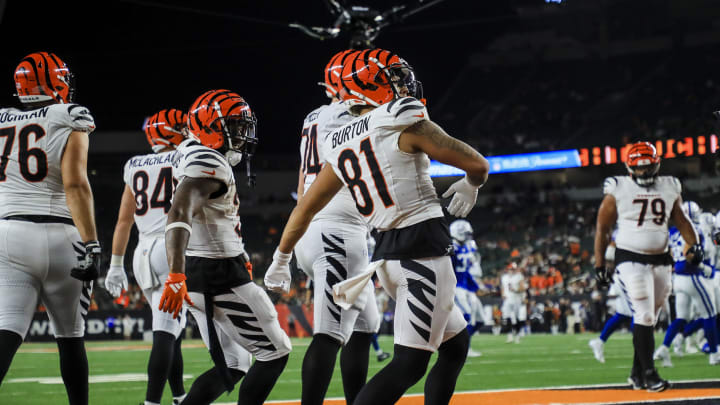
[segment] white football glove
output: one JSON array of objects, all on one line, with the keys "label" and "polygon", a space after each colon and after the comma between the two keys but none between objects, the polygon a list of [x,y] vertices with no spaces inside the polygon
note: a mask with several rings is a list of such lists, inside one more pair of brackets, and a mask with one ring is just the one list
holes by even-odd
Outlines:
[{"label": "white football glove", "polygon": [[477,197],[478,189],[482,186],[475,186],[469,183],[466,176],[459,180],[452,184],[442,196],[444,198],[453,197],[447,208],[448,212],[453,216],[462,218],[466,217],[475,205]]},{"label": "white football glove", "polygon": [[128,290],[128,280],[123,265],[111,265],[106,275],[105,280],[105,287],[108,292],[114,297],[118,297],[122,294],[122,290]]},{"label": "white football glove", "polygon": [[711,278],[713,274],[713,268],[703,263],[700,263],[699,267],[703,272],[703,273],[706,278]]},{"label": "white football glove", "polygon": [[291,278],[289,263],[292,257],[292,253],[283,253],[277,249],[276,250],[273,256],[273,261],[266,272],[264,279],[264,283],[267,289],[275,292],[287,294],[290,290]]}]

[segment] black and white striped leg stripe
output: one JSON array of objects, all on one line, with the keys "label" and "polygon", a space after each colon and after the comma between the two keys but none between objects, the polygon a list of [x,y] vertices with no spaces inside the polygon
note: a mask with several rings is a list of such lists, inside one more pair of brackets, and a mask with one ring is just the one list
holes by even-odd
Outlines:
[{"label": "black and white striped leg stripe", "polygon": [[409,294],[407,300],[408,307],[413,316],[410,318],[410,323],[415,330],[424,340],[429,342],[432,316],[436,294],[436,277],[434,272],[430,269],[417,262],[410,260],[400,260],[401,267],[419,276],[419,278],[408,278],[408,290]]},{"label": "black and white striped leg stripe", "polygon": [[83,282],[81,290],[80,303],[81,310],[81,314],[84,320],[86,320],[89,308],[91,301],[92,285],[92,281]]},{"label": "black and white striped leg stripe", "polygon": [[230,301],[215,301],[214,305],[223,309],[236,312],[236,313],[225,311],[225,314],[236,328],[240,336],[252,341],[254,346],[260,349],[271,351],[276,351],[277,349],[259,326],[258,320],[252,312],[251,308],[247,305],[242,303]]},{"label": "black and white striped leg stripe", "polygon": [[334,301],[332,295],[332,287],[336,284],[347,279],[347,270],[343,264],[333,255],[339,256],[345,260],[347,257],[347,252],[340,246],[344,244],[344,240],[340,237],[331,234],[328,236],[321,234],[326,261],[332,266],[332,269],[328,269],[326,273],[326,282],[324,288],[324,293],[326,296],[327,307],[328,311],[337,322],[340,322],[341,316],[341,309]]}]

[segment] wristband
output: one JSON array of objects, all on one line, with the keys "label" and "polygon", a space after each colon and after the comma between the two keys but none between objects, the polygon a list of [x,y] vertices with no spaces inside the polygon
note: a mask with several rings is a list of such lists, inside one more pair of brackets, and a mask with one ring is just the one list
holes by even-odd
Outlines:
[{"label": "wristband", "polygon": [[171,230],[177,228],[181,228],[187,230],[191,235],[192,233],[192,226],[184,222],[178,221],[179,222],[174,222],[166,225],[165,230],[166,233]]},{"label": "wristband", "polygon": [[181,282],[186,280],[186,275],[183,273],[169,273],[166,282],[173,283]]},{"label": "wristband", "polygon": [[117,266],[121,267],[123,266],[124,256],[122,255],[114,255],[114,253],[111,257],[111,260],[110,265],[113,266]]},{"label": "wristband", "polygon": [[479,189],[483,187],[485,183],[479,184],[481,185],[476,185],[472,184],[466,175],[464,178],[465,182],[469,185],[474,188]]},{"label": "wristband", "polygon": [[273,255],[273,258],[277,263],[281,265],[285,265],[289,263],[292,258],[292,253],[284,253],[279,250],[279,248],[278,247]]}]

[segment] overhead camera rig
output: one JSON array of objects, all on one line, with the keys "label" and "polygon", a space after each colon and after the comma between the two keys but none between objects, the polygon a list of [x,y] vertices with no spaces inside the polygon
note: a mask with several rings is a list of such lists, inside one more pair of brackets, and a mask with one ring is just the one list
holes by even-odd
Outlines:
[{"label": "overhead camera rig", "polygon": [[394,6],[383,12],[378,11],[367,6],[349,4],[344,0],[324,0],[335,20],[331,27],[309,27],[299,23],[290,23],[290,27],[298,29],[312,38],[322,40],[338,38],[342,33],[348,32],[350,36],[350,49],[374,48],[374,42],[382,30],[392,24],[399,23],[414,14],[445,0],[416,0],[416,4],[412,5],[404,4]]}]

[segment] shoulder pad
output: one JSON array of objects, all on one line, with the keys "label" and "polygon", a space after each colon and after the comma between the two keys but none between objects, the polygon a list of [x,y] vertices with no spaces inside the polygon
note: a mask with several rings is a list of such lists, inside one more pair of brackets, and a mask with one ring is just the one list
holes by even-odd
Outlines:
[{"label": "shoulder pad", "polygon": [[316,121],[320,113],[328,107],[328,105],[322,105],[311,112],[307,115],[306,116],[304,120],[304,126],[313,122]]},{"label": "shoulder pad", "polygon": [[179,175],[183,177],[200,178],[216,179],[229,186],[233,181],[233,174],[230,165],[222,154],[214,150],[199,144],[191,144],[182,151],[182,156],[178,161]]},{"label": "shoulder pad", "polygon": [[381,113],[387,121],[381,126],[402,128],[403,129],[417,122],[429,119],[427,109],[423,103],[416,99],[411,97],[396,99],[386,104],[380,106]]},{"label": "shoulder pad", "polygon": [[95,124],[94,119],[89,110],[85,107],[78,104],[70,104],[66,105],[59,105],[67,109],[68,122],[68,126],[77,131],[92,132],[95,128]]},{"label": "shoulder pad", "polygon": [[672,186],[673,184],[673,188],[676,192],[681,193],[682,191],[682,186],[680,180],[676,177],[672,176],[668,176],[671,181]]},{"label": "shoulder pad", "polygon": [[613,194],[617,187],[619,182],[618,181],[617,177],[609,177],[604,180],[603,187],[603,193],[604,195]]}]

